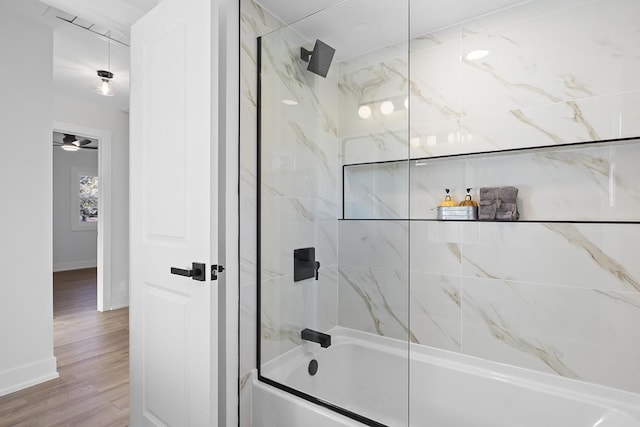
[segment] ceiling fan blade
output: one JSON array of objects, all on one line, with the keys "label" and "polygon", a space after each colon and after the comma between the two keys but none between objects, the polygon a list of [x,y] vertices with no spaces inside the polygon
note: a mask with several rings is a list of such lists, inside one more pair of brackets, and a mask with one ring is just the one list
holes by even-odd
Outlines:
[{"label": "ceiling fan blade", "polygon": [[81,140],[77,140],[76,142],[76,145],[79,145],[81,147],[85,145],[90,144],[92,141],[89,139],[85,139],[87,138]]}]

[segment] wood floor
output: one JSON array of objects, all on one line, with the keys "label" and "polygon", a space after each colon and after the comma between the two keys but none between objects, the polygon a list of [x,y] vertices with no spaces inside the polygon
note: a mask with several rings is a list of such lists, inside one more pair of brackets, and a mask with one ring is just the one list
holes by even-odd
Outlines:
[{"label": "wood floor", "polygon": [[128,365],[129,351],[128,308],[102,313],[96,312],[96,269],[86,269],[66,272],[54,273],[54,328],[55,350],[60,378],[0,398],[0,427],[87,426],[127,426],[129,414],[129,380]]}]

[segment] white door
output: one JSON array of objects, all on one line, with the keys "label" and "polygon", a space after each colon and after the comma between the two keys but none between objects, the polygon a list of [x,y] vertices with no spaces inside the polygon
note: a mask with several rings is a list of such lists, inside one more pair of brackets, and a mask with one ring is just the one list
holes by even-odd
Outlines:
[{"label": "white door", "polygon": [[[179,427],[216,425],[217,420],[218,340],[217,315],[218,297],[217,282],[211,280],[211,264],[217,264],[218,185],[217,168],[218,143],[216,138],[218,123],[214,106],[217,98],[215,44],[212,45],[212,9],[210,0],[165,0],[132,27],[131,67],[130,232],[131,236],[130,299],[131,426],[162,426]],[[193,262],[206,264],[205,281],[170,273],[171,266],[190,271]]]}]

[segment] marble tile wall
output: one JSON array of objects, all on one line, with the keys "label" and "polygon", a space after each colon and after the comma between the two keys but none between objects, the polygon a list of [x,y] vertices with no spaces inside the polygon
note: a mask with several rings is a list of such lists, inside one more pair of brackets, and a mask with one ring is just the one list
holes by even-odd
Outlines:
[{"label": "marble tile wall", "polygon": [[338,316],[340,325],[372,333],[404,340],[408,340],[411,334],[409,326],[408,282],[408,256],[409,244],[408,221],[341,221],[339,225],[339,252],[340,256],[338,298]]},{"label": "marble tile wall", "polygon": [[[483,186],[514,185],[520,189],[518,204],[523,220],[576,220],[639,221],[640,195],[638,191],[640,142],[467,158],[429,159],[434,156],[640,136],[640,31],[640,3],[632,0],[538,0],[411,40],[410,81],[396,71],[406,66],[406,46],[391,47],[340,63],[340,109],[339,136],[344,164],[422,158],[408,162],[346,167],[344,217],[370,220],[341,220],[339,231],[339,325],[496,361],[640,393],[640,336],[634,326],[640,323],[640,270],[633,258],[640,250],[640,226],[636,224],[590,223],[460,223],[421,221],[435,218],[435,208],[448,187],[460,201],[467,186],[476,189]],[[358,105],[386,98],[393,100],[397,110],[389,116],[357,117]],[[465,56],[473,50],[488,50],[489,55],[473,61]],[[402,107],[402,91],[410,92],[410,115]],[[399,221],[408,210],[411,221]],[[362,251],[363,243],[376,249]]]},{"label": "marble tile wall", "polygon": [[[461,224],[416,222],[412,234],[412,266],[419,266],[427,274],[425,278],[411,283],[412,294],[423,288],[446,288],[457,304],[441,305],[439,313],[426,317],[412,311],[412,330],[429,345],[441,346],[441,342],[456,339],[461,343],[458,352],[636,392],[640,392],[640,373],[634,361],[640,357],[640,336],[631,326],[640,320],[640,271],[632,253],[637,253],[640,226],[623,224],[520,223],[516,224],[466,223]],[[437,263],[424,261],[437,251],[443,259]],[[448,328],[452,318],[462,323],[456,328]]]},{"label": "marble tile wall", "polygon": [[[637,54],[640,33],[636,30],[640,4],[633,0],[565,0],[559,1],[537,0],[430,34],[412,38],[409,48],[411,69],[407,70],[406,45],[393,46],[341,63],[340,92],[341,123],[339,132],[345,164],[402,159],[424,157],[640,136],[640,59]],[[602,191],[603,167],[622,164],[622,157],[611,160],[605,150],[594,159],[585,159],[584,170],[576,172],[575,178],[584,174],[593,185],[574,187],[573,183],[563,183],[567,188],[557,192],[557,200],[567,195],[608,193],[608,186]],[[411,200],[432,202],[441,198],[443,188],[457,186],[461,198],[465,188],[503,184],[482,178],[471,170],[456,172],[465,183],[448,182],[437,187],[429,185],[430,198]],[[366,120],[357,116],[358,107],[371,101],[391,99],[397,107],[393,115],[383,116],[377,112]],[[376,188],[360,185],[361,189],[346,187],[347,203],[361,201],[364,188],[369,191],[368,198],[385,200],[384,194],[378,195]],[[562,159],[546,159],[542,173],[548,173],[553,166],[565,170],[576,165]],[[416,189],[403,182],[401,173],[395,178],[399,183],[395,193],[415,193]],[[412,217],[425,218],[425,206],[412,206]],[[423,180],[417,168],[412,173],[411,185],[422,185]],[[486,56],[469,60],[468,53],[486,51]],[[408,96],[411,109],[409,116],[401,100]],[[357,182],[373,182],[360,171]],[[610,204],[606,194],[598,200],[598,204]],[[501,176],[508,177],[512,172],[507,164]],[[542,206],[538,200],[526,199],[534,207]],[[619,214],[610,209],[604,208],[605,214]],[[528,176],[524,175],[522,185],[528,185]],[[357,208],[346,204],[345,212]],[[560,183],[556,173],[552,182]],[[558,219],[566,213],[558,212]]]},{"label": "marble tile wall", "polygon": [[[635,136],[640,135],[640,58],[638,54],[640,5],[636,0],[537,0],[434,33],[412,38],[410,45],[391,46],[339,63],[324,81],[297,67],[281,67],[293,63],[296,49],[307,42],[294,33],[280,30],[284,25],[252,1],[242,0],[241,112],[241,374],[256,367],[256,139],[256,36],[270,33],[265,53],[273,103],[265,110],[263,131],[270,138],[263,159],[263,212],[271,223],[264,230],[263,357],[267,360],[294,346],[302,324],[326,330],[335,324],[640,393],[640,338],[634,325],[640,324],[640,272],[632,260],[640,241],[640,225],[544,223],[450,223],[403,220],[435,218],[434,207],[447,187],[460,199],[465,188],[507,184],[519,186],[522,219],[597,219],[636,220],[640,199],[636,184],[640,144],[516,155],[505,158],[487,156],[468,160],[427,160],[376,168],[357,167],[345,176],[346,217],[389,219],[384,221],[336,221],[341,215],[341,165]],[[290,282],[292,248],[314,245],[321,254],[321,281],[311,284]],[[375,104],[387,98],[395,104],[394,114],[382,115]],[[357,108],[369,103],[373,110],[370,119],[360,119]],[[465,57],[472,50],[488,50],[490,54],[474,61]],[[282,105],[281,99],[297,100],[297,106]],[[408,97],[411,114],[403,105]]]}]

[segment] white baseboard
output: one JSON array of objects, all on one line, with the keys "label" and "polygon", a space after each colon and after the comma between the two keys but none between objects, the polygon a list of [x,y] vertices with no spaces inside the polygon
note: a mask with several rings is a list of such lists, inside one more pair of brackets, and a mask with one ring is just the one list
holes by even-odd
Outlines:
[{"label": "white baseboard", "polygon": [[121,304],[117,304],[112,306],[110,310],[116,310],[129,307],[129,304],[127,303],[123,303]]},{"label": "white baseboard", "polygon": [[[129,293],[125,294],[120,293],[116,295],[112,295],[111,304],[110,310],[115,310],[127,307],[129,307],[129,296],[128,294]],[[127,284],[126,289],[128,289],[128,285]]]},{"label": "white baseboard", "polygon": [[5,395],[60,377],[57,371],[56,361],[56,357],[51,357],[46,359],[28,364],[23,365],[7,370],[0,372],[0,397]]},{"label": "white baseboard", "polygon": [[76,261],[60,263],[55,263],[53,266],[53,272],[57,272],[73,270],[89,268],[93,268],[97,267],[97,260],[87,260],[83,261]]}]

